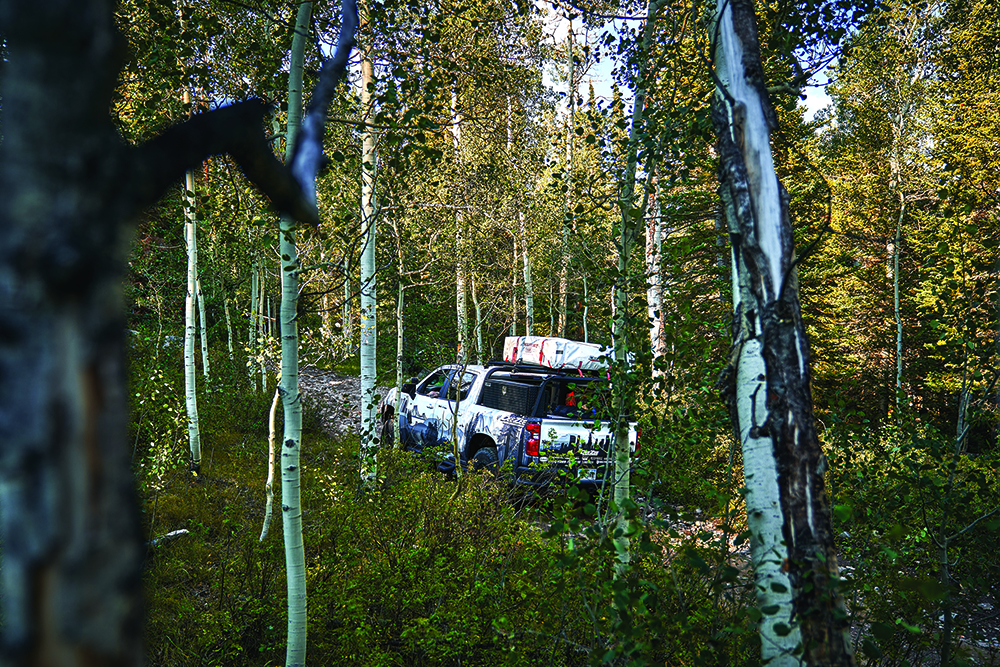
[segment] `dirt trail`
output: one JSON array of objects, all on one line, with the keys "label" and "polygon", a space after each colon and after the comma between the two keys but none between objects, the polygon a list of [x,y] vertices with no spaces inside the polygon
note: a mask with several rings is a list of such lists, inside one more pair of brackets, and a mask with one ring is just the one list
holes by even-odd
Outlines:
[{"label": "dirt trail", "polygon": [[[311,367],[300,368],[299,380],[300,390],[307,400],[314,401],[319,409],[323,425],[323,431],[331,437],[360,432],[361,418],[360,406],[361,396],[361,385],[360,378]],[[376,387],[376,393],[379,398],[386,395],[389,387]]]}]

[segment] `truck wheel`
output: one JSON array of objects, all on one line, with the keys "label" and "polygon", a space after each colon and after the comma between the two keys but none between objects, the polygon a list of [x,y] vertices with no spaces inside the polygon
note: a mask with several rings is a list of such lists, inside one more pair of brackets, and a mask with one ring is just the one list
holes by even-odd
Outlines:
[{"label": "truck wheel", "polygon": [[472,461],[472,467],[474,471],[480,471],[487,470],[494,473],[499,463],[498,451],[493,447],[481,447],[474,455]]},{"label": "truck wheel", "polygon": [[380,434],[380,446],[384,449],[392,449],[394,445],[394,438],[395,432],[393,419],[391,417],[383,419]]}]

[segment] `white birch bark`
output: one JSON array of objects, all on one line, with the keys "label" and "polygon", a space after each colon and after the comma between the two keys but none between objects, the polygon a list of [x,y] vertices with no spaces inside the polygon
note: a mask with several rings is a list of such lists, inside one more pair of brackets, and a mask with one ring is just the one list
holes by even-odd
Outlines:
[{"label": "white birch bark", "polygon": [[276,456],[275,444],[276,434],[276,413],[280,400],[280,391],[276,388],[269,411],[268,422],[268,467],[265,482],[265,507],[261,533],[259,537],[259,542],[263,542],[268,535],[273,513],[273,489],[274,471]]},{"label": "white birch bark", "polygon": [[[456,306],[457,328],[457,342],[456,359],[457,363],[465,363],[468,358],[468,328],[466,274],[466,253],[464,233],[465,220],[463,210],[457,207],[456,212]],[[452,126],[451,128],[456,162],[461,164],[461,127],[457,104],[457,90],[453,87],[451,95]]]},{"label": "white birch bark", "polygon": [[194,207],[194,180],[192,172],[188,171],[185,177],[185,239],[187,246],[188,263],[187,270],[187,288],[185,300],[184,376],[185,380],[185,400],[188,429],[191,472],[196,475],[200,474],[201,456],[200,430],[196,389],[195,339],[196,331],[197,255],[196,219]]},{"label": "white birch bark", "polygon": [[530,257],[528,247],[528,241],[525,220],[525,216],[523,210],[518,210],[519,228],[521,239],[521,249],[523,253],[523,276],[525,295],[525,335],[529,336],[534,335],[534,298]]},{"label": "white birch bark", "polygon": [[264,358],[265,346],[269,347],[268,334],[267,302],[266,275],[262,262],[258,262],[258,286],[259,292],[257,301],[258,311],[257,315],[256,348],[258,352],[258,370],[262,392],[267,392],[267,371]]},{"label": "white birch bark", "polygon": [[474,308],[475,318],[474,330],[476,345],[476,364],[483,364],[482,348],[483,344],[482,339],[482,314],[480,305],[476,291],[476,283],[474,277],[470,280],[471,294]]},{"label": "white birch bark", "polygon": [[229,305],[230,303],[230,299],[228,294],[224,294],[223,302],[224,308],[224,312],[227,330],[227,335],[228,353],[230,360],[233,360],[234,356],[233,329]]},{"label": "white birch bark", "polygon": [[[784,566],[789,555],[783,536],[784,516],[781,507],[777,466],[771,438],[760,431],[768,416],[766,401],[766,373],[761,343],[761,324],[755,315],[752,320],[742,314],[741,303],[754,303],[748,284],[750,275],[734,251],[732,271],[734,308],[740,327],[734,345],[736,360],[735,406],[744,463],[745,499],[758,609],[777,609],[776,613],[762,615],[758,628],[761,641],[762,660],[776,667],[791,667],[799,664],[794,652],[802,641],[797,626],[792,623],[792,585]],[[719,3],[724,9],[718,20],[719,42],[716,46],[716,73],[742,111],[738,112],[745,116],[744,155],[749,155],[748,171],[762,193],[754,203],[754,220],[780,218],[780,202],[769,142],[769,132],[759,94],[742,76],[742,67],[730,64],[743,62],[743,46],[733,30],[731,8]],[[773,263],[760,269],[770,275],[770,285],[780,285],[781,277]],[[777,241],[773,233],[767,239],[761,234],[761,246]],[[792,632],[780,635],[775,629],[793,628]]]},{"label": "white birch bark", "polygon": [[396,448],[401,448],[401,436],[398,416],[400,412],[402,399],[404,339],[404,303],[405,289],[403,283],[404,268],[401,237],[399,232],[398,225],[394,219],[393,226],[396,238],[398,270],[396,321],[396,362],[395,403],[393,411],[393,443]]},{"label": "white birch bark", "polygon": [[[519,259],[518,244],[518,235],[512,232],[513,241],[512,243],[513,249],[511,307],[511,322],[509,336],[517,336],[518,303],[517,284],[517,268]],[[512,165],[514,161],[513,154],[513,134],[512,111],[512,102],[509,94],[507,97],[507,113],[506,118],[507,140],[506,146],[508,159]],[[518,212],[520,216],[520,202],[518,199],[515,204],[518,208]]]},{"label": "white birch bark", "polygon": [[812,400],[809,388],[809,349],[801,319],[792,255],[791,226],[787,216],[787,197],[777,180],[770,145],[770,131],[776,122],[766,95],[752,2],[748,0],[719,0],[712,32],[717,90],[712,113],[719,141],[721,194],[733,244],[734,343],[729,366],[721,380],[743,451],[751,561],[755,572],[762,660],[773,666],[854,664],[844,616],[838,616],[837,570],[820,463],[821,454],[812,419]]},{"label": "white birch bark", "polygon": [[249,318],[248,335],[248,351],[249,357],[247,361],[248,375],[253,391],[257,392],[257,372],[254,365],[254,358],[257,352],[258,306],[258,287],[259,277],[258,262],[256,253],[251,262],[251,276]]},{"label": "white birch bark", "polygon": [[[281,396],[284,418],[284,429],[280,458],[282,490],[281,495],[286,568],[288,617],[287,626],[286,667],[303,667],[306,659],[307,600],[300,486],[301,418],[302,414],[298,372],[298,332],[297,305],[299,288],[298,259],[295,221],[283,215],[280,220],[279,243],[281,286],[280,324],[281,346],[281,372],[278,390]],[[302,117],[304,47],[308,37],[313,2],[299,4],[290,56],[285,160],[291,161]]]},{"label": "white birch bark", "polygon": [[518,276],[517,267],[520,256],[519,252],[517,234],[512,234],[513,240],[512,242],[513,256],[511,282],[511,321],[509,331],[509,336],[517,336],[517,322],[519,314],[518,301]]},{"label": "white birch bark", "polygon": [[376,379],[376,292],[375,269],[376,211],[375,205],[377,166],[376,143],[376,131],[372,123],[374,115],[374,102],[371,91],[374,85],[374,74],[371,45],[367,44],[361,49],[362,57],[361,69],[363,137],[362,141],[361,210],[362,240],[360,285],[361,373],[361,474],[364,481],[373,480],[377,473],[376,460],[378,429],[375,389]]},{"label": "white birch bark", "polygon": [[666,350],[664,324],[662,270],[662,244],[663,228],[657,188],[658,182],[654,177],[652,181],[653,187],[651,194],[651,213],[646,220],[646,257],[647,289],[647,312],[650,324],[649,334],[653,361],[653,377],[661,376],[664,372],[657,369],[656,361],[664,355]]},{"label": "white birch bark", "polygon": [[566,139],[566,166],[565,177],[567,189],[564,201],[564,212],[560,251],[559,282],[558,336],[565,337],[568,324],[569,260],[569,247],[568,243],[570,231],[569,219],[573,210],[573,179],[575,115],[576,88],[575,82],[573,26],[570,19],[567,36],[568,81],[568,102],[569,106]]},{"label": "white birch bark", "polygon": [[205,313],[206,312],[204,294],[201,286],[200,277],[196,277],[197,301],[198,308],[199,336],[203,366],[203,376],[207,384],[210,379],[210,371],[208,351],[208,346],[207,325]]}]

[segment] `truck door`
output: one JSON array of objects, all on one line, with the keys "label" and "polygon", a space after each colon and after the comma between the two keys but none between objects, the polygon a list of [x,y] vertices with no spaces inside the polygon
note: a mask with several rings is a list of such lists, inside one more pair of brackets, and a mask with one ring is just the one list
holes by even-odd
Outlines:
[{"label": "truck door", "polygon": [[462,417],[471,405],[469,393],[477,377],[475,373],[458,369],[452,369],[449,373],[445,384],[440,394],[442,399],[435,407],[436,411],[435,416],[438,422],[444,430],[443,438],[449,442],[451,441],[456,408],[458,412],[458,443],[464,443],[465,437],[464,431],[465,421]]},{"label": "truck door", "polygon": [[434,447],[449,435],[439,422],[443,410],[442,406],[447,403],[442,395],[449,376],[454,370],[449,368],[442,368],[432,373],[417,386],[415,397],[408,402],[405,418],[406,434],[405,440],[407,444],[419,450],[429,447]]}]

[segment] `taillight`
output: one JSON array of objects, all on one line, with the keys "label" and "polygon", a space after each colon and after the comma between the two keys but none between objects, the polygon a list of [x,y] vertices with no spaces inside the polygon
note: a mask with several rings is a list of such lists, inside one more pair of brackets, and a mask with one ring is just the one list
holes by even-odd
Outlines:
[{"label": "taillight", "polygon": [[530,456],[540,456],[540,437],[541,427],[540,423],[534,422],[528,422],[525,427],[525,429],[528,435],[526,442],[526,454]]},{"label": "taillight", "polygon": [[637,427],[637,432],[634,453],[638,455],[640,448],[640,443],[642,435],[642,429]]}]

